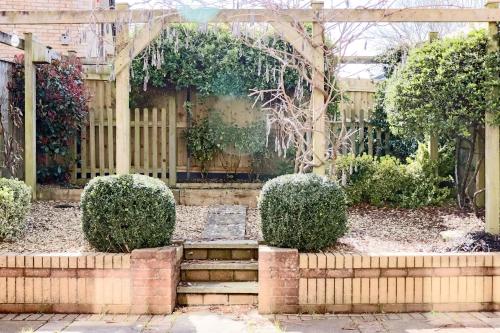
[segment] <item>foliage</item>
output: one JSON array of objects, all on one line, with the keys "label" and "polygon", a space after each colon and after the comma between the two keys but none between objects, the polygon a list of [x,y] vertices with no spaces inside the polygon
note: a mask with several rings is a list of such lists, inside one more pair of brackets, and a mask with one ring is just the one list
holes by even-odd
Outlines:
[{"label": "foliage", "polygon": [[251,123],[247,126],[238,126],[234,124],[225,122],[219,112],[211,110],[207,118],[206,117],[194,122],[192,126],[185,130],[185,136],[190,154],[201,163],[203,174],[207,169],[207,164],[217,156],[222,158],[222,153],[225,152],[235,157],[237,161],[232,164],[227,161],[221,161],[227,171],[234,171],[238,168],[241,157],[245,155],[255,156],[256,157],[264,153],[266,149],[266,126],[264,121],[256,121]]},{"label": "foliage", "polygon": [[361,156],[347,155],[339,157],[336,162],[337,177],[341,179],[347,194],[347,199],[350,204],[355,204],[363,202],[379,206],[386,205],[391,205],[409,208],[441,204],[449,198],[451,193],[450,189],[442,185],[448,178],[438,176],[437,170],[441,169],[440,163],[430,161],[425,145],[420,145],[415,156],[407,159],[407,163],[403,164],[396,158],[391,156],[373,157],[365,154]]},{"label": "foliage", "polygon": [[[136,100],[140,102],[141,92],[149,84],[158,88],[171,87],[178,89],[195,87],[201,95],[220,95],[247,96],[252,89],[266,89],[275,88],[276,82],[275,76],[280,65],[278,61],[257,48],[249,46],[240,38],[233,37],[229,31],[222,29],[215,31],[211,29],[205,31],[197,30],[193,27],[188,25],[178,25],[171,27],[167,37],[161,36],[147,49],[134,59],[132,66],[132,92]],[[286,85],[291,89],[296,85],[299,76],[289,69],[286,74]],[[277,38],[267,40],[267,43],[278,49],[288,49],[292,47]]]},{"label": "foliage", "polygon": [[129,175],[96,177],[87,184],[82,195],[81,201],[83,230],[88,241],[99,251],[118,252],[130,252],[134,249],[169,245],[174,230],[176,213],[174,197],[171,190],[160,180],[142,175]]},{"label": "foliage", "polygon": [[[43,183],[52,182],[64,182],[69,179],[71,167],[77,157],[72,155],[72,146],[76,135],[87,119],[88,108],[87,104],[89,96],[84,85],[83,68],[79,60],[74,57],[67,57],[60,60],[55,60],[50,64],[36,65],[36,118],[37,174],[38,181]],[[18,108],[24,113],[24,59],[22,55],[16,56],[12,83],[9,88],[12,94],[14,106]]]},{"label": "foliage", "polygon": [[[500,53],[488,53],[488,37],[484,31],[474,31],[468,35],[435,41],[410,51],[406,64],[394,75],[389,79],[387,84],[385,104],[391,129],[397,134],[407,138],[414,137],[420,141],[432,133],[440,138],[441,143],[456,146],[455,171],[455,182],[458,205],[463,206],[473,203],[468,191],[474,180],[474,158],[477,141],[483,136],[485,113],[491,111],[494,124],[500,123],[500,111],[499,94],[492,94],[492,89],[497,89],[500,84],[498,74],[500,70]],[[464,159],[461,153],[464,149],[468,152]],[[478,152],[480,156],[484,152]]]},{"label": "foliage", "polygon": [[484,31],[476,31],[465,37],[455,37],[436,41],[410,51],[406,64],[394,75],[388,80],[386,106],[391,127],[396,133],[409,137],[417,136],[420,140],[430,133],[435,133],[440,137],[454,139],[458,136],[470,136],[470,129],[483,125],[486,110],[492,110],[497,117],[500,112],[500,108],[492,108],[492,103],[499,103],[495,100],[487,101],[492,86],[498,85],[498,78],[493,78],[492,73],[500,69],[500,54],[488,55],[487,46],[488,40]]},{"label": "foliage", "polygon": [[210,124],[209,118],[207,117],[193,122],[191,126],[184,131],[188,152],[194,159],[200,162],[202,174],[206,174],[208,167],[208,165],[220,151],[218,145],[217,147],[215,130]]},{"label": "foliage", "polygon": [[268,181],[262,189],[259,200],[259,205],[262,223],[262,230],[265,241],[272,246],[297,248],[301,251],[314,251],[321,250],[335,243],[347,230],[347,221],[345,195],[342,189],[334,182],[314,174],[296,174],[281,176]]},{"label": "foliage", "polygon": [[25,183],[16,179],[12,179],[0,178],[0,241],[13,239],[21,233],[26,228],[26,217],[29,211],[31,203],[31,190]]},{"label": "foliage", "polygon": [[[383,132],[390,133],[389,123],[387,119],[387,112],[385,106],[386,92],[386,80],[378,83],[374,98],[374,106],[373,111],[370,116],[370,122],[375,129],[379,129]],[[388,78],[393,75],[398,67],[404,60],[409,50],[409,46],[405,44],[401,44],[401,45],[387,49],[386,51],[377,57],[377,61],[383,64],[383,68],[385,77]],[[391,133],[389,140],[389,150],[391,155],[397,157],[402,161],[414,153],[418,147],[418,143],[416,139],[412,137],[405,138],[405,137]],[[376,155],[380,155],[378,151]]]}]

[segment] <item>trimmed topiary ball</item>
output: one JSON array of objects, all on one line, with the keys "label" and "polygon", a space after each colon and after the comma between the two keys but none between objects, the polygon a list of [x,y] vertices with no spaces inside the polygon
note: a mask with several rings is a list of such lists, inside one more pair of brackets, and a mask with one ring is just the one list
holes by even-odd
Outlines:
[{"label": "trimmed topiary ball", "polygon": [[16,179],[12,179],[0,178],[0,241],[7,240],[12,240],[22,232],[26,227],[26,217],[30,209],[31,203],[31,192],[30,187],[23,182]]},{"label": "trimmed topiary ball", "polygon": [[272,246],[291,248],[296,248],[302,251],[318,251],[334,244],[347,230],[346,202],[344,192],[336,183],[325,178],[312,174],[294,174],[281,176],[268,181],[263,187],[260,195],[259,202],[263,236],[265,241]]},{"label": "trimmed topiary ball", "polygon": [[130,252],[135,249],[169,245],[175,226],[175,200],[172,192],[161,180],[137,174],[135,175],[107,176],[95,178],[89,182],[85,188],[81,198],[82,220],[84,233],[90,244],[100,251],[113,252]]}]

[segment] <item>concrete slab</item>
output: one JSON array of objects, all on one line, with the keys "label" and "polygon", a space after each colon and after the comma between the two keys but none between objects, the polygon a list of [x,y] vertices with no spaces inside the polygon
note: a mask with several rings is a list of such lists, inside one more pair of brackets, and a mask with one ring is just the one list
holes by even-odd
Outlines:
[{"label": "concrete slab", "polygon": [[139,333],[143,331],[144,325],[137,323],[119,323],[100,321],[74,321],[65,328],[62,332],[67,333]]},{"label": "concrete slab", "polygon": [[12,320],[8,321],[2,321],[0,324],[0,333],[30,333],[35,331],[42,326],[46,322],[40,321],[21,321]]},{"label": "concrete slab", "polygon": [[222,205],[218,206],[210,206],[207,217],[207,222],[202,233],[202,238],[206,240],[215,240],[219,239],[230,240],[239,240],[245,238],[246,216],[246,207],[237,205]]}]

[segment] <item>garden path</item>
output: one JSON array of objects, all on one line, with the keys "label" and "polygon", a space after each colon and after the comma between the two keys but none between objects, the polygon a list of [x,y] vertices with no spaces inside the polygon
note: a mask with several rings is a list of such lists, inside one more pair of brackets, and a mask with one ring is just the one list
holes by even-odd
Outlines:
[{"label": "garden path", "polygon": [[245,206],[237,205],[216,205],[210,207],[207,216],[207,220],[201,237],[205,240],[243,240],[245,236],[246,218],[247,210]]},{"label": "garden path", "polygon": [[259,315],[256,309],[232,307],[230,308],[200,308],[193,310],[177,311],[170,315],[103,315],[25,314],[0,314],[0,332],[5,333],[78,333],[151,333],[155,332],[170,333],[244,333],[248,332],[257,333],[327,333],[348,332],[352,333],[373,332],[387,332],[428,333],[432,332],[449,333],[500,333],[500,312],[436,313],[371,314],[331,315],[287,315],[265,316]]}]

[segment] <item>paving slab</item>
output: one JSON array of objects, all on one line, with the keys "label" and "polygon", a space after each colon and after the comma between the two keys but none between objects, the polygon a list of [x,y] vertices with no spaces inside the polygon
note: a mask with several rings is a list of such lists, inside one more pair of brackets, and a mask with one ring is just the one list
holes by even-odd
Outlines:
[{"label": "paving slab", "polygon": [[74,321],[61,331],[67,333],[139,333],[143,331],[144,325],[137,323],[117,323],[102,321]]},{"label": "paving slab", "polygon": [[40,315],[37,321],[28,319],[38,317],[32,314],[25,316],[0,314],[0,333],[164,333],[304,333],[433,333],[500,333],[500,313],[477,312],[471,313],[418,313],[391,315],[387,314],[334,315],[259,315],[254,307],[204,307],[200,308],[184,308],[171,315],[149,316],[127,315],[101,316],[69,315],[60,320],[55,320],[52,314]]},{"label": "paving slab", "polygon": [[26,332],[26,333],[35,331],[43,325],[46,323],[42,321],[29,321],[23,320],[25,321],[8,320],[10,321],[2,321],[0,324],[0,332],[3,333],[17,333]]},{"label": "paving slab", "polygon": [[245,238],[246,214],[246,207],[239,205],[216,205],[209,208],[207,216],[207,221],[205,225],[205,228],[202,233],[202,238],[205,240],[239,240]]}]

